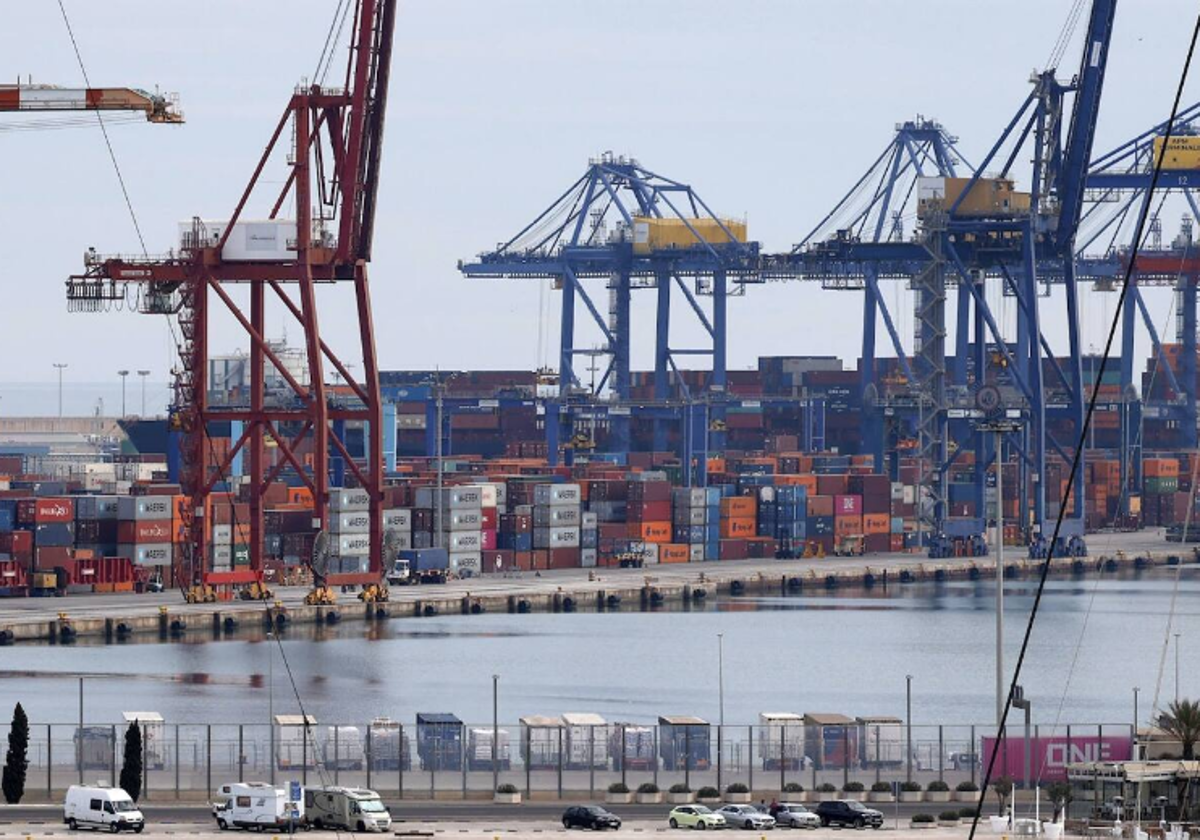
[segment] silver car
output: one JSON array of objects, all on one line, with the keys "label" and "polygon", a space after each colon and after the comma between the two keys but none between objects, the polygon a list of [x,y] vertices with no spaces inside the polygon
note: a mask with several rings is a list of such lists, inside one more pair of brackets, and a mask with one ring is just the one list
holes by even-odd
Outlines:
[{"label": "silver car", "polygon": [[820,827],[820,819],[817,814],[807,809],[805,805],[797,803],[779,803],[774,818],[780,827],[815,829]]},{"label": "silver car", "polygon": [[776,820],[768,814],[763,812],[748,804],[728,804],[717,810],[725,819],[728,826],[732,828],[763,830],[774,828]]}]

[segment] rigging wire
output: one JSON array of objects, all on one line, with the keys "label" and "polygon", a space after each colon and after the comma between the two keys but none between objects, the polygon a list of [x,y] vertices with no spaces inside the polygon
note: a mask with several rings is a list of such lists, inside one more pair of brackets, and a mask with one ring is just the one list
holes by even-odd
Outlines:
[{"label": "rigging wire", "polygon": [[[1013,704],[1015,689],[1019,682],[1043,596],[1051,562],[1078,473],[1084,443],[1093,418],[1099,393],[1094,387],[1084,416],[1084,420],[1071,462],[1071,468],[1049,545],[1050,550],[1041,570],[1038,585],[1027,623],[998,727],[997,744],[1005,737],[1007,722]],[[1164,145],[1168,145],[1175,126],[1180,104],[1200,33],[1200,15],[1197,15],[1164,134]],[[1145,202],[1139,214],[1136,231],[1118,302],[1118,314],[1129,290],[1132,274],[1142,243],[1150,210],[1149,202]],[[1102,380],[1110,358],[1120,318],[1116,315],[1112,320],[1101,359],[1098,378]],[[984,790],[990,786],[999,750],[993,748],[984,777]],[[1154,193],[1160,179],[1163,163],[1162,155],[1155,162],[1149,187],[1150,196]],[[977,806],[969,837],[973,840],[982,814],[982,796]]]},{"label": "rigging wire", "polygon": [[[120,186],[126,206],[138,238],[144,256],[148,256],[144,238],[119,164],[107,130],[101,110],[95,110],[95,115],[102,132],[106,147]],[[91,82],[69,19],[63,0],[58,0],[58,6],[80,69],[85,83],[88,88],[92,87]]]}]

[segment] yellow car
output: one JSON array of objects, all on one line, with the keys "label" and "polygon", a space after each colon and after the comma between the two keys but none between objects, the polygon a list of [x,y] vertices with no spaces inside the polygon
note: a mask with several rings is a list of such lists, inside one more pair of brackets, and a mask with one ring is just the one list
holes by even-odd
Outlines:
[{"label": "yellow car", "polygon": [[724,817],[703,805],[689,805],[676,806],[669,814],[669,824],[672,829],[683,827],[701,830],[711,829],[722,829],[726,827],[726,822]]}]

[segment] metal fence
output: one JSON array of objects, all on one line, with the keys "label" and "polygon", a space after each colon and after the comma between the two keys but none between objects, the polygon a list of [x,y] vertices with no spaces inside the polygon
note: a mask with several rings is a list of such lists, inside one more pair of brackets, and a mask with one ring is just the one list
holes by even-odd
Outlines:
[{"label": "metal fence", "polygon": [[[267,724],[142,724],[143,799],[205,798],[218,786],[235,780],[364,786],[401,799],[461,798],[493,791],[497,784],[511,783],[529,797],[601,797],[612,783],[624,783],[631,791],[650,781],[664,791],[679,783],[692,790],[740,783],[767,796],[800,786],[804,791],[843,790],[856,781],[868,790],[877,782],[944,782],[953,790],[961,781],[981,784],[994,726],[867,724],[825,726],[616,724],[574,726],[519,722],[499,724],[493,767],[492,724],[443,723],[432,725],[351,723],[274,726]],[[118,780],[124,760],[126,724],[31,724],[26,795],[53,798],[72,783]],[[1020,748],[1016,760],[1006,754],[1023,746],[1024,729],[1011,728],[994,775],[1012,775],[1020,786],[1024,756],[1029,753],[1031,780],[1049,781],[1070,762],[1125,758],[1133,736],[1130,724],[1033,726],[1032,738],[1057,747]]]}]

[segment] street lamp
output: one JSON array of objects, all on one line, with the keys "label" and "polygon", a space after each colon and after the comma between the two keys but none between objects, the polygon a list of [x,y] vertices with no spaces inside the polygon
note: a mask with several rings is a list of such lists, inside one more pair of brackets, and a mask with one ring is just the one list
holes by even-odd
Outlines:
[{"label": "street lamp", "polygon": [[152,372],[149,370],[138,370],[137,373],[141,380],[141,417],[146,417],[146,377]]},{"label": "street lamp", "polygon": [[719,726],[723,728],[724,724],[724,691],[723,668],[723,633],[718,633],[718,679],[719,701]]},{"label": "street lamp", "polygon": [[492,788],[494,793],[498,787],[498,682],[499,676],[495,674],[492,675],[493,685],[493,723],[491,753],[491,759],[493,775],[493,783]]},{"label": "street lamp", "polygon": [[63,370],[68,367],[68,363],[53,363],[53,367],[57,369],[58,375],[58,417],[63,418]]},{"label": "street lamp", "polygon": [[273,709],[273,651],[274,635],[272,631],[268,630],[266,635],[268,655],[268,691],[269,705],[268,720],[270,735],[270,745],[271,749],[270,762],[270,776],[272,785],[275,784],[276,767],[277,763],[276,746],[276,730]]},{"label": "street lamp", "polygon": [[1015,685],[1013,689],[1012,703],[1013,707],[1024,711],[1024,769],[1024,789],[1029,790],[1031,783],[1031,701],[1025,698],[1023,686]]},{"label": "street lamp", "polygon": [[126,381],[130,371],[126,369],[118,370],[117,373],[121,378],[122,408],[121,414],[122,418],[127,417],[126,404]]},{"label": "street lamp", "polygon": [[913,753],[912,730],[912,675],[906,675],[906,729],[907,751],[907,763],[906,780],[912,782],[912,767]]},{"label": "street lamp", "polygon": [[1132,742],[1134,746],[1134,760],[1138,760],[1138,746],[1139,712],[1138,705],[1140,688],[1136,686],[1133,689],[1133,723]]},{"label": "street lamp", "polygon": [[1179,703],[1179,649],[1181,632],[1174,633],[1175,647],[1175,667],[1174,684],[1175,702]]}]

